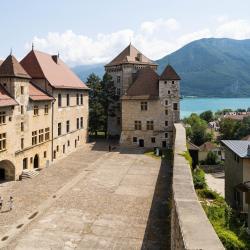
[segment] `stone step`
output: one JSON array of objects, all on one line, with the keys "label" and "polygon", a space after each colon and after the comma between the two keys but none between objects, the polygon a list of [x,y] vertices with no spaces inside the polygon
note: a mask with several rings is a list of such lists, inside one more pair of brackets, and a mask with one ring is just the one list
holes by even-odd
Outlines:
[{"label": "stone step", "polygon": [[34,177],[38,175],[39,175],[39,171],[35,170],[23,170],[21,177],[22,175],[22,179],[29,179]]}]

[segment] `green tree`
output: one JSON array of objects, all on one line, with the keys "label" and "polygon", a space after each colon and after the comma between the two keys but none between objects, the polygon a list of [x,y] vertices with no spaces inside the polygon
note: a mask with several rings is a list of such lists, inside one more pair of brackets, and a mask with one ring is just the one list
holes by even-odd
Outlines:
[{"label": "green tree", "polygon": [[218,158],[216,153],[212,151],[209,151],[207,155],[207,157],[205,161],[206,164],[211,165],[216,165],[218,161]]},{"label": "green tree", "polygon": [[235,139],[235,134],[238,127],[239,126],[238,121],[233,120],[228,118],[223,118],[225,119],[221,119],[221,121],[219,123],[220,130],[221,136],[220,135],[221,139],[223,139],[230,140]]},{"label": "green tree", "polygon": [[213,121],[214,117],[213,116],[213,112],[211,110],[207,110],[209,111],[206,111],[200,114],[200,118],[208,122],[209,122]]}]

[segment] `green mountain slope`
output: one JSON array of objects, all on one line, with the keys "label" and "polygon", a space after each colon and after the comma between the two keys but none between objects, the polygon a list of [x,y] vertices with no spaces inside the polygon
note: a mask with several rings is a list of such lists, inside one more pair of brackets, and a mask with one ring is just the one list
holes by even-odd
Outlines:
[{"label": "green mountain slope", "polygon": [[243,97],[250,96],[250,40],[217,39],[213,38],[208,39],[202,39],[190,43],[173,53],[157,61],[159,65],[159,72],[162,72],[166,64],[170,63],[176,70],[182,79],[181,84],[181,94],[187,96],[197,96],[210,97],[214,96],[223,97]]}]

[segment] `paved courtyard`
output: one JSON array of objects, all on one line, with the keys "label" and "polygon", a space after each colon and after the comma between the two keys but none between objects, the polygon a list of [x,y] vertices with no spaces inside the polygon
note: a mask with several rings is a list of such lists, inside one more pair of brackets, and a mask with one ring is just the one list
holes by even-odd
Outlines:
[{"label": "paved courtyard", "polygon": [[216,173],[212,173],[206,174],[206,180],[209,187],[213,190],[219,193],[223,197],[225,197],[225,173],[223,172],[218,172]]},{"label": "paved courtyard", "polygon": [[131,249],[169,249],[169,238],[168,197],[170,190],[171,171],[168,164],[144,155],[138,150],[116,148],[116,152],[106,152],[107,145],[99,144],[91,148],[82,148],[50,167],[42,170],[40,174],[32,179],[19,182],[9,182],[0,185],[0,193],[6,200],[9,195],[14,195],[15,205],[14,210],[8,213],[5,207],[0,215],[0,247],[8,249],[29,250],[38,249]]}]

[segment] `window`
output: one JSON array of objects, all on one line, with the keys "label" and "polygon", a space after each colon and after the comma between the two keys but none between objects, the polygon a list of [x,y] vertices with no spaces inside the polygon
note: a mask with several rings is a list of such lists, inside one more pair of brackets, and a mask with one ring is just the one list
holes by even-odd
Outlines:
[{"label": "window", "polygon": [[168,103],[168,100],[165,100],[165,104],[167,107]]},{"label": "window", "polygon": [[83,128],[83,117],[81,117],[80,120],[80,127]]},{"label": "window", "polygon": [[48,105],[45,105],[44,110],[44,114],[47,115],[48,113]]},{"label": "window", "polygon": [[137,137],[133,137],[133,142],[136,143],[137,141]]},{"label": "window", "polygon": [[34,110],[34,116],[38,116],[39,114],[39,109],[37,105],[35,105],[34,108],[33,112]]},{"label": "window", "polygon": [[28,165],[27,167],[28,163],[28,158],[24,158],[23,161],[23,169],[27,169]]},{"label": "window", "polygon": [[76,121],[76,126],[78,130],[79,128],[79,118],[77,118]]},{"label": "window", "polygon": [[167,81],[164,81],[165,84],[167,84]]},{"label": "window", "polygon": [[62,101],[61,94],[58,94],[58,107],[61,107],[62,105]]},{"label": "window", "polygon": [[172,81],[172,84],[175,84],[175,81]]},{"label": "window", "polygon": [[65,145],[63,145],[63,155],[65,152]]},{"label": "window", "polygon": [[236,204],[236,208],[238,208],[240,204],[240,195],[239,191],[235,190],[234,191],[234,200]]},{"label": "window", "polygon": [[0,125],[3,124],[7,123],[6,122],[6,112],[0,112]]},{"label": "window", "polygon": [[117,125],[120,125],[121,123],[121,117],[117,117]]},{"label": "window", "polygon": [[135,121],[135,130],[141,130],[142,129],[141,125],[141,121]]},{"label": "window", "polygon": [[24,112],[24,108],[22,104],[21,106],[21,114],[25,113]]},{"label": "window", "polygon": [[33,161],[33,158],[31,156],[30,158],[30,163],[34,162]]},{"label": "window", "polygon": [[2,151],[6,149],[6,133],[2,133],[1,135],[0,133],[0,151]]},{"label": "window", "polygon": [[61,123],[58,123],[58,136],[62,135],[61,134]]},{"label": "window", "polygon": [[24,86],[21,86],[21,95],[25,94],[24,93]]},{"label": "window", "polygon": [[44,140],[44,131],[45,130],[41,129],[39,131],[39,143],[42,143]]},{"label": "window", "polygon": [[170,90],[168,90],[168,94],[170,94]]},{"label": "window", "polygon": [[151,137],[151,143],[155,143],[156,139],[155,141],[155,137]]},{"label": "window", "polygon": [[66,123],[66,132],[69,133],[70,129],[70,123],[69,119]]},{"label": "window", "polygon": [[76,104],[79,105],[79,94],[77,92],[76,97]]},{"label": "window", "polygon": [[117,83],[120,83],[121,77],[119,76],[117,76]]},{"label": "window", "polygon": [[24,147],[24,138],[21,138],[21,149],[25,148]]},{"label": "window", "polygon": [[83,94],[81,94],[80,97],[80,104],[83,105]]},{"label": "window", "polygon": [[121,111],[121,105],[118,101],[117,106],[117,111]]},{"label": "window", "polygon": [[168,109],[165,110],[165,115],[168,115]]},{"label": "window", "polygon": [[116,88],[115,91],[117,96],[120,96],[121,94],[121,92],[120,88]]},{"label": "window", "polygon": [[165,133],[165,138],[168,138],[168,133]]},{"label": "window", "polygon": [[47,128],[45,128],[45,141],[49,140],[50,136],[50,131],[49,127]]},{"label": "window", "polygon": [[68,139],[67,144],[69,148],[70,145],[70,141]]},{"label": "window", "polygon": [[167,128],[168,124],[168,121],[165,121],[165,125]]},{"label": "window", "polygon": [[37,143],[37,131],[33,131],[32,134],[32,145],[36,145]]},{"label": "window", "polygon": [[59,152],[59,146],[57,144],[56,151]]},{"label": "window", "polygon": [[67,94],[66,99],[67,106],[70,106],[70,96],[71,95]]},{"label": "window", "polygon": [[44,151],[44,158],[48,157],[47,156],[47,151]]},{"label": "window", "polygon": [[147,104],[147,102],[141,102],[141,111],[146,111],[148,107]]},{"label": "window", "polygon": [[24,124],[25,123],[21,122],[21,130],[23,133],[24,129]]},{"label": "window", "polygon": [[154,128],[154,122],[152,121],[147,121],[147,130],[153,130]]},{"label": "window", "polygon": [[173,108],[174,110],[178,110],[178,103],[173,103]]}]

